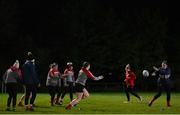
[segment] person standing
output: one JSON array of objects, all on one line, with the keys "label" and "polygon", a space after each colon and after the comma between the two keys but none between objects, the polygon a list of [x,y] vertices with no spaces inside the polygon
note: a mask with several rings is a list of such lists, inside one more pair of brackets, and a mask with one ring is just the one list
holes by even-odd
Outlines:
[{"label": "person standing", "polygon": [[47,76],[46,85],[48,89],[49,93],[51,97],[51,106],[54,106],[54,102],[56,93],[59,93],[60,89],[59,88],[59,83],[61,78],[59,77],[61,77],[60,73],[58,69],[58,65],[55,63],[54,63],[50,65],[50,69]]},{"label": "person standing", "polygon": [[[37,77],[37,75],[35,67],[35,60],[32,53],[30,52],[29,51],[27,55],[27,59],[26,61],[22,67],[23,78],[23,82],[25,86],[26,90],[25,99],[25,110],[29,110],[32,111],[34,110],[33,105],[36,98],[37,91],[37,87],[40,86],[40,83]],[[30,101],[30,108],[28,105],[29,99]],[[32,94],[31,98],[29,98],[31,93],[31,96]]]},{"label": "person standing", "polygon": [[4,76],[4,81],[6,85],[7,91],[9,95],[7,102],[7,106],[6,111],[10,111],[10,107],[11,101],[13,106],[13,111],[16,111],[16,107],[17,93],[17,87],[18,83],[21,79],[22,77],[21,70],[19,68],[19,62],[17,59],[16,61],[13,65],[13,66],[10,67],[6,72]]}]

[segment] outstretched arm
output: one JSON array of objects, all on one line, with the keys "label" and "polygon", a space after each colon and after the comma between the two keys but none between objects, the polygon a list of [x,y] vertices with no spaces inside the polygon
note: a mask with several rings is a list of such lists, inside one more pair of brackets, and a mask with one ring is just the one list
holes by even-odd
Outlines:
[{"label": "outstretched arm", "polygon": [[104,78],[105,77],[101,76],[95,77],[91,72],[86,70],[85,72],[88,78],[95,80],[100,80]]},{"label": "outstretched arm", "polygon": [[159,69],[157,67],[153,66],[153,68],[155,71],[159,71]]},{"label": "outstretched arm", "polygon": [[153,65],[153,69],[156,70],[150,75],[155,76],[156,76],[159,70],[159,68],[158,68],[154,66]]}]

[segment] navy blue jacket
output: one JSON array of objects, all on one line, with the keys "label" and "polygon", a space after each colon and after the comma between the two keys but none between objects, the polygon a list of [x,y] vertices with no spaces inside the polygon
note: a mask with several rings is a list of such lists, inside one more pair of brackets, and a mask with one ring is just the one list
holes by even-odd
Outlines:
[{"label": "navy blue jacket", "polygon": [[169,84],[170,83],[171,71],[169,67],[165,69],[161,68],[160,68],[158,72],[157,70],[158,78],[157,83],[159,84],[163,84],[161,83],[165,84]]},{"label": "navy blue jacket", "polygon": [[38,81],[37,74],[35,68],[35,64],[31,61],[26,61],[22,68],[23,78],[23,83],[26,85],[38,85],[39,83],[39,79]]}]

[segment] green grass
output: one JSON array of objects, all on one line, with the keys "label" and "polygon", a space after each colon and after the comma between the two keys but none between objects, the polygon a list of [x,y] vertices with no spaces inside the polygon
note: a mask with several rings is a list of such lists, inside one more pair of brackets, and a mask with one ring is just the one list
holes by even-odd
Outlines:
[{"label": "green grass", "polygon": [[[24,113],[28,114],[28,113],[32,114],[37,113],[39,114],[43,113],[48,114],[59,114],[63,113],[64,114],[71,114],[75,113],[78,114],[84,114],[88,113],[91,114],[103,114],[107,113],[114,114],[126,114],[124,113],[133,114],[141,114],[139,113],[148,114],[152,113],[155,114],[155,113],[162,114],[171,114],[180,113],[180,94],[178,93],[173,93],[172,96],[172,107],[166,107],[166,97],[164,93],[151,107],[147,107],[147,101],[156,93],[140,93],[140,95],[144,98],[144,102],[138,102],[138,101],[135,97],[131,96],[131,102],[126,104],[122,102],[126,100],[126,98],[124,93],[91,93],[89,98],[85,100],[83,100],[75,107],[71,109],[73,110],[65,110],[65,106],[69,101],[69,95],[66,95],[64,102],[64,105],[51,107],[49,102],[50,98],[51,97],[47,94],[38,94],[36,100],[35,105],[36,103],[37,107],[35,107],[35,111],[31,112],[30,111],[26,112],[25,111],[23,107],[17,107],[17,111],[15,112],[11,112],[13,111],[7,112],[6,111],[5,112],[7,95],[0,95],[0,113],[7,114],[5,113],[12,114],[17,113],[21,114]],[[19,97],[21,95],[18,95],[18,99]]]}]

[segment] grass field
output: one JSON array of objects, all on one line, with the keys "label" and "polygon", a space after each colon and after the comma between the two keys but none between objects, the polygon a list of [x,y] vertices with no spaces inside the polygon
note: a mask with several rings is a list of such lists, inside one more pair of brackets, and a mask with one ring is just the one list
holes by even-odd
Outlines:
[{"label": "grass field", "polygon": [[[62,114],[60,113],[67,114],[75,114],[73,113],[80,114],[109,114],[127,114],[125,113],[132,114],[141,114],[139,113],[148,114],[152,114],[150,113],[157,114],[175,114],[180,113],[180,93],[173,93],[172,96],[172,107],[166,107],[166,98],[164,93],[151,107],[147,107],[147,101],[155,94],[153,93],[140,93],[140,94],[144,99],[144,101],[140,102],[138,102],[138,101],[135,97],[131,96],[131,102],[129,103],[124,103],[122,102],[126,100],[125,94],[123,93],[91,93],[89,98],[80,102],[78,105],[71,110],[65,110],[65,106],[69,101],[69,95],[66,95],[64,102],[65,103],[61,106],[55,105],[57,106],[51,107],[49,102],[50,98],[51,97],[47,94],[38,94],[36,100],[35,105],[36,103],[37,107],[35,107],[35,111],[31,112],[32,111],[25,112],[24,108],[22,107],[17,107],[17,111],[15,112],[11,112],[13,111],[7,112],[5,111],[7,95],[0,95],[0,113],[6,114],[6,113],[10,114],[19,113],[23,113],[28,114],[28,113],[32,114],[36,113],[41,114],[41,113],[50,114]],[[18,99],[19,97],[21,95],[18,95]]]}]

